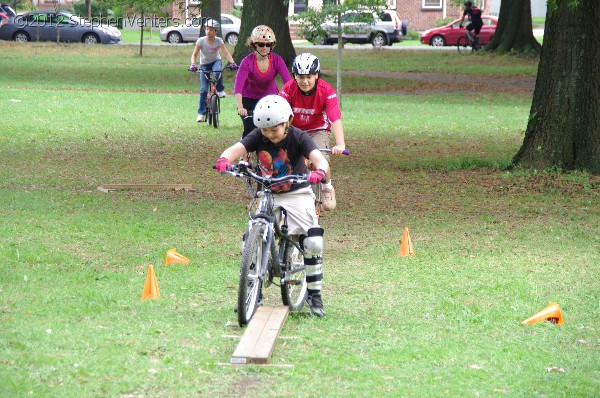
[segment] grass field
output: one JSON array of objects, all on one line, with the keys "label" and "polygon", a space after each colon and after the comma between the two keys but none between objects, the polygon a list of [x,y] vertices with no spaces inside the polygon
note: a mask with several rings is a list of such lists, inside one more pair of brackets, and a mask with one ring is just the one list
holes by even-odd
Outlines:
[{"label": "grass field", "polygon": [[[214,172],[211,167],[223,149],[238,139],[242,128],[231,95],[222,101],[221,128],[217,130],[195,123],[198,81],[186,70],[190,47],[148,47],[140,59],[136,47],[0,43],[4,71],[0,77],[3,120],[0,126],[0,355],[0,397],[180,397],[187,396],[252,397],[363,397],[368,396],[463,397],[588,397],[600,395],[599,347],[600,179],[581,172],[504,170],[522,143],[531,101],[531,94],[459,92],[414,94],[404,89],[419,82],[388,78],[385,87],[371,90],[377,79],[349,73],[362,71],[432,73],[451,77],[458,73],[486,76],[536,76],[536,61],[511,57],[461,57],[456,53],[409,51],[398,53],[344,52],[345,87],[350,94],[343,96],[344,125],[351,156],[332,159],[339,208],[325,215],[324,297],[327,319],[316,319],[303,312],[289,315],[268,366],[227,366],[243,330],[238,327],[234,311],[246,201],[241,182]],[[120,191],[102,194],[96,187],[106,183],[190,183],[197,191]],[[561,304],[565,325],[520,323],[551,301]],[[159,300],[140,300],[148,265],[154,263],[161,295]],[[402,228],[409,227],[416,254],[410,258],[398,256]],[[318,49],[328,79],[334,84],[335,52]],[[192,264],[164,266],[165,253],[175,246]],[[267,304],[279,305],[277,287],[267,289]],[[232,74],[226,74],[226,87],[232,88]]]}]

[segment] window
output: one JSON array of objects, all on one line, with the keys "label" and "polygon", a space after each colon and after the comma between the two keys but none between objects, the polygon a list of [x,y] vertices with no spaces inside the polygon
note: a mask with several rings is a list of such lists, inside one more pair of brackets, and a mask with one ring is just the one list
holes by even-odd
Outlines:
[{"label": "window", "polygon": [[422,8],[427,9],[441,9],[442,7],[442,0],[423,0],[422,7]]},{"label": "window", "polygon": [[229,24],[233,24],[233,21],[231,19],[227,17],[221,16],[221,23],[224,25]]}]

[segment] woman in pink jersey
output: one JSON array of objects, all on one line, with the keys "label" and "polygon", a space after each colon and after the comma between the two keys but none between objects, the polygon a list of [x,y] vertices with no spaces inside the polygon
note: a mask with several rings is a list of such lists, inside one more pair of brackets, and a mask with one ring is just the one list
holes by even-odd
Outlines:
[{"label": "woman in pink jersey", "polygon": [[246,47],[253,49],[252,53],[245,57],[240,63],[234,86],[234,93],[238,114],[242,119],[244,126],[242,138],[255,128],[252,117],[248,117],[253,111],[257,102],[265,96],[278,93],[278,87],[275,79],[278,74],[284,83],[292,79],[283,59],[279,56],[271,52],[276,44],[275,34],[271,28],[265,25],[260,25],[255,27],[246,42]]},{"label": "woman in pink jersey", "polygon": [[[330,84],[319,78],[320,63],[317,57],[309,53],[302,53],[296,57],[293,64],[294,79],[285,83],[279,94],[286,99],[293,109],[294,117],[291,125],[307,132],[320,149],[331,148],[332,154],[339,155],[346,149],[340,110],[336,92]],[[335,191],[331,183],[330,175],[327,175],[327,181],[322,187],[323,210],[333,210],[336,206]],[[333,133],[335,145],[330,147],[330,134]]]}]

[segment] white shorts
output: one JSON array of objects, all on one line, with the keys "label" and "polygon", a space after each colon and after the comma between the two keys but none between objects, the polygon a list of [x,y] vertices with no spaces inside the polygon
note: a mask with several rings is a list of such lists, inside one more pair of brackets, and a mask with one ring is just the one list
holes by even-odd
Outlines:
[{"label": "white shorts", "polygon": [[278,209],[283,208],[286,210],[288,223],[288,234],[293,235],[307,234],[308,229],[319,226],[318,220],[315,209],[315,197],[310,186],[295,191],[278,194],[273,194],[273,201],[275,213],[279,213]]}]

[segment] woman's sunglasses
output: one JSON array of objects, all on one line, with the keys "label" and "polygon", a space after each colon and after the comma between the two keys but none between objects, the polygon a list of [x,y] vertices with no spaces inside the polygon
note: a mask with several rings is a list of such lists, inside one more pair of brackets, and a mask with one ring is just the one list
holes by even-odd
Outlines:
[{"label": "woman's sunglasses", "polygon": [[262,48],[263,47],[271,48],[274,45],[271,43],[256,43],[257,46]]}]

